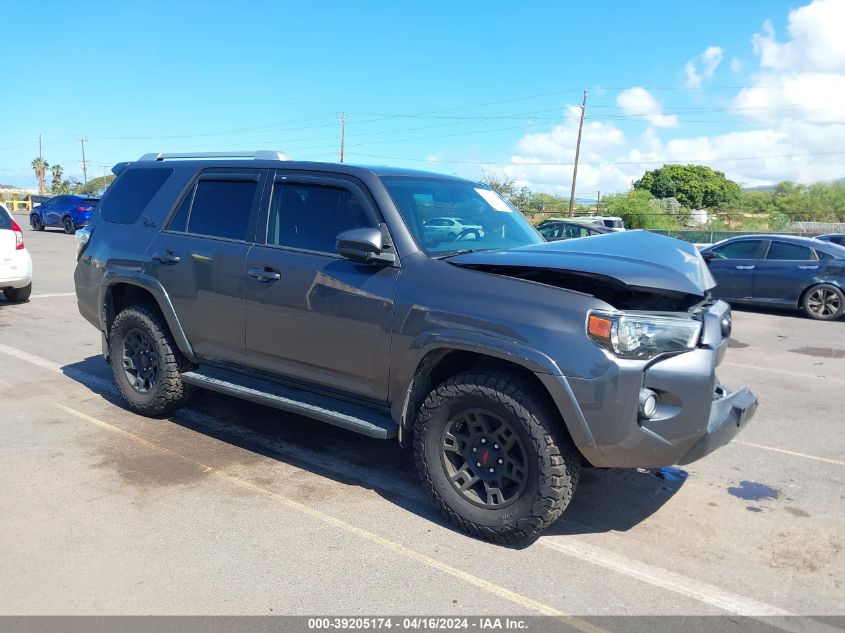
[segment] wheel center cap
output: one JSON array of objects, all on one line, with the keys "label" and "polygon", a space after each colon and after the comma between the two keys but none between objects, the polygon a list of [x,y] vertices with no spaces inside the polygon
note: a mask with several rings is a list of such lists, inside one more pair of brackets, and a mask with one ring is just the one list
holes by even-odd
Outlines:
[{"label": "wheel center cap", "polygon": [[482,466],[487,466],[490,460],[490,450],[486,448],[484,448],[481,452],[481,457],[480,459]]},{"label": "wheel center cap", "polygon": [[150,361],[149,356],[147,352],[141,352],[139,359],[139,364],[141,369],[145,371],[150,368]]}]

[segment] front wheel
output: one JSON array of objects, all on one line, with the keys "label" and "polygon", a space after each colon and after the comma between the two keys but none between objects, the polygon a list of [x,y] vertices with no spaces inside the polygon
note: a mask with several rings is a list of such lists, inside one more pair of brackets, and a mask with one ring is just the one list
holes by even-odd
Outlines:
[{"label": "front wheel", "polygon": [[34,214],[30,218],[31,228],[35,231],[44,231],[44,226],[39,216]]},{"label": "front wheel", "polygon": [[845,313],[845,295],[841,289],[834,285],[830,284],[820,284],[811,288],[805,292],[802,302],[802,307],[804,311],[809,317],[819,320],[833,320],[838,318]]},{"label": "front wheel", "polygon": [[162,316],[156,311],[143,305],[126,308],[117,315],[111,328],[109,340],[109,353],[115,381],[122,395],[131,408],[145,416],[158,417],[170,415],[184,404],[188,396],[188,386],[182,382],[181,371],[189,369],[189,364],[179,351]]},{"label": "front wheel", "polygon": [[75,233],[76,229],[75,225],[73,221],[70,217],[65,217],[63,221],[63,226],[65,234],[71,234],[71,235]]},{"label": "front wheel", "polygon": [[489,541],[508,543],[540,532],[556,520],[569,504],[578,482],[581,461],[558,416],[535,386],[518,373],[507,370],[488,369],[464,372],[449,379],[430,393],[421,408],[415,423],[414,444],[417,468],[425,489],[444,517],[461,530]]}]

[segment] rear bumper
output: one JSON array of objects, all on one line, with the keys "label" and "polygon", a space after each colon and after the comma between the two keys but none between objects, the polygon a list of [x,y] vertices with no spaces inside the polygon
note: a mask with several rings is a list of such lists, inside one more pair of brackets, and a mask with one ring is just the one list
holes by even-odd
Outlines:
[{"label": "rear bumper", "polygon": [[26,286],[32,282],[32,262],[28,250],[24,249],[19,251],[15,251],[8,259],[0,259],[0,288],[21,288]]}]

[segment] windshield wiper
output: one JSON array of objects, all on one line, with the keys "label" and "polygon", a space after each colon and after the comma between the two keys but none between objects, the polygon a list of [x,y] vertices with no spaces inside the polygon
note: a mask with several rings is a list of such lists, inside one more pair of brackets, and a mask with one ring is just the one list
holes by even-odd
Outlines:
[{"label": "windshield wiper", "polygon": [[479,249],[461,249],[440,254],[432,256],[433,259],[442,259],[459,255],[486,251],[497,250],[492,248],[483,248]]}]

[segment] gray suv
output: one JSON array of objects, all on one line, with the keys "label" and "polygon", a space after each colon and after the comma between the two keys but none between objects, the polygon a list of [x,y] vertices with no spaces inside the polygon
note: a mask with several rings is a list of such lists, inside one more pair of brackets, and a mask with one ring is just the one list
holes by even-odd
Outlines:
[{"label": "gray suv", "polygon": [[[572,499],[582,466],[644,468],[690,463],[726,443],[753,417],[758,401],[747,389],[727,390],[715,377],[731,328],[730,306],[709,296],[714,280],[692,244],[636,230],[548,244],[517,210],[487,186],[457,178],[402,169],[288,161],[274,152],[244,155],[151,154],[113,168],[117,176],[81,235],[75,281],[80,313],[102,332],[103,353],[130,408],[147,416],[168,416],[185,403],[192,388],[208,389],[293,412],[412,448],[424,487],[446,519],[480,538],[504,543],[535,534],[553,523]],[[480,230],[447,233],[426,230],[429,220],[446,217]]]}]

